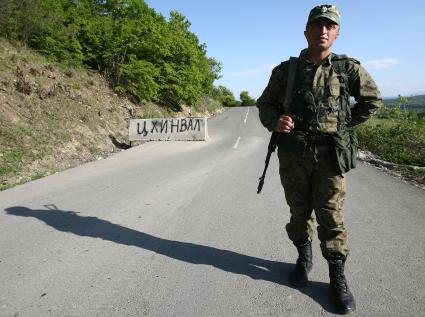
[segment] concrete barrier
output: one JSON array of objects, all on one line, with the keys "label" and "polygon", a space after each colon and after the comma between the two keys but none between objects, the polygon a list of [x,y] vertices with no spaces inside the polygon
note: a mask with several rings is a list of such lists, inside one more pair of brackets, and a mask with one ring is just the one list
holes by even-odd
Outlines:
[{"label": "concrete barrier", "polygon": [[171,141],[172,140],[187,140],[204,141],[208,139],[207,118],[171,118],[149,119],[131,119],[129,126],[129,141],[140,141],[163,140]]}]

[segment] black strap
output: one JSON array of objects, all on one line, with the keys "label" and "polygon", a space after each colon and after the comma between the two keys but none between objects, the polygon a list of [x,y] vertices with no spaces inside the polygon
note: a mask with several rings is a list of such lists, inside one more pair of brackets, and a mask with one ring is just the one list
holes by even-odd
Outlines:
[{"label": "black strap", "polygon": [[349,109],[344,109],[349,108],[348,104],[344,107],[344,103],[349,103],[348,92],[347,94],[348,88],[348,77],[345,72],[346,62],[346,58],[342,59],[332,60],[333,69],[341,76],[338,77],[340,82],[340,93],[339,112],[338,117],[337,130],[340,131],[342,127],[346,125],[347,121],[350,120],[350,116]]},{"label": "black strap", "polygon": [[298,58],[296,57],[290,57],[289,62],[289,66],[287,83],[285,95],[284,109],[284,113],[288,116],[291,112],[291,105],[292,101],[293,89],[295,78],[297,66]]}]

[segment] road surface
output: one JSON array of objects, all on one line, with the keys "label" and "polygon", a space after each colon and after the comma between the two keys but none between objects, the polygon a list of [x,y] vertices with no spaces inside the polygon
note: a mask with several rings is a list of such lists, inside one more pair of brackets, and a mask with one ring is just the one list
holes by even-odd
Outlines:
[{"label": "road surface", "polygon": [[[259,123],[257,110],[253,108],[234,108],[209,120],[209,142],[153,142],[132,148],[103,160],[90,163],[4,191],[0,193],[0,316],[310,316],[333,316],[335,312],[328,287],[327,264],[321,256],[317,237],[313,243],[314,265],[308,286],[298,290],[288,286],[288,275],[296,258],[296,251],[287,237],[284,227],[290,218],[278,177],[277,158],[273,155],[262,194],[257,195],[256,189],[263,167],[269,134]],[[351,250],[346,269],[349,284],[356,298],[358,309],[354,316],[424,316],[425,306],[425,198],[424,191],[392,177],[370,166],[361,164],[348,175],[348,197],[345,210]]]}]

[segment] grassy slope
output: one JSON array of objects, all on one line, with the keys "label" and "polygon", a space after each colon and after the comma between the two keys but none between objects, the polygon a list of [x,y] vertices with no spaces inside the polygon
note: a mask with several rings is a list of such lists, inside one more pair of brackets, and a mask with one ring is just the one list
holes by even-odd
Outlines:
[{"label": "grassy slope", "polygon": [[414,119],[393,119],[395,118],[384,119],[374,118],[361,125],[357,130],[359,139],[359,144],[362,149],[370,151],[381,159],[397,164],[418,166],[420,168],[412,170],[411,168],[401,166],[393,168],[395,172],[400,174],[408,179],[413,180],[425,186],[425,117]]},{"label": "grassy slope", "polygon": [[[0,37],[0,190],[33,179],[86,162],[119,150],[109,137],[112,136],[120,142],[128,143],[127,131],[127,122],[130,117],[157,117],[174,116],[177,115],[153,104],[136,105],[126,98],[114,94],[103,77],[96,73],[85,70],[69,69],[49,61],[28,49],[12,45]],[[197,109],[215,111],[204,105],[200,105]]]}]

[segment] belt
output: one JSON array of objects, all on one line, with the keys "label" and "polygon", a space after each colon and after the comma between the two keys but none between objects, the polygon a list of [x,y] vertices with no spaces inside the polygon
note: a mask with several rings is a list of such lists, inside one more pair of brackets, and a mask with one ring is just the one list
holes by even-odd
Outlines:
[{"label": "belt", "polygon": [[331,143],[331,137],[328,135],[307,135],[307,143],[311,145],[330,145]]},{"label": "belt", "polygon": [[298,132],[303,134],[305,135],[307,140],[307,144],[311,146],[318,145],[330,145],[332,141],[331,135],[318,133],[302,130],[293,130],[294,132]]}]

